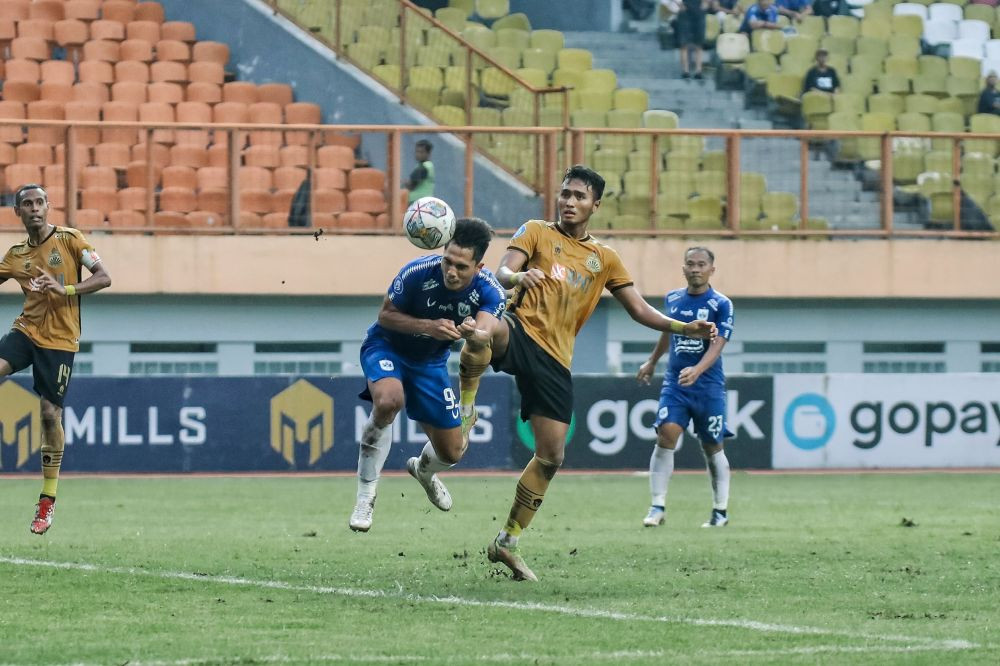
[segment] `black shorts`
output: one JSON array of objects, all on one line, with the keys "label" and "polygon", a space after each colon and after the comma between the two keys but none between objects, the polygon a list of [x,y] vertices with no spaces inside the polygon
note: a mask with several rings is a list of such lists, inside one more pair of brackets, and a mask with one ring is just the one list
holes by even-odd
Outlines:
[{"label": "black shorts", "polygon": [[521,398],[520,413],[522,420],[527,421],[532,414],[569,424],[572,420],[573,400],[572,380],[570,371],[541,347],[525,332],[515,315],[509,313],[504,315],[510,331],[507,350],[503,358],[492,360],[491,365],[495,371],[514,375]]},{"label": "black shorts", "polygon": [[0,359],[6,360],[12,367],[14,373],[32,365],[34,384],[33,389],[38,395],[61,408],[70,379],[75,355],[74,352],[44,348],[35,345],[23,332],[14,329],[0,339]]},{"label": "black shorts", "polygon": [[675,29],[676,29],[678,44],[681,46],[691,45],[701,47],[705,41],[706,29],[706,15],[704,11],[688,10],[681,12],[677,15]]}]

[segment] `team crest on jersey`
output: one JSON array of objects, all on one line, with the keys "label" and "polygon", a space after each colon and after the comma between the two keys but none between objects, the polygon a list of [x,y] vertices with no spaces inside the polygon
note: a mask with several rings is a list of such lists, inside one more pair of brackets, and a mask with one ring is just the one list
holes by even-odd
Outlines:
[{"label": "team crest on jersey", "polygon": [[403,290],[403,282],[401,278],[397,277],[393,283],[393,291],[398,294],[401,294]]},{"label": "team crest on jersey", "polygon": [[460,302],[457,306],[457,311],[459,316],[466,317],[471,314],[471,308],[468,304],[464,302]]},{"label": "team crest on jersey", "polygon": [[24,261],[24,271],[26,272],[30,272],[32,267],[32,263],[30,258],[29,258]]},{"label": "team crest on jersey", "polygon": [[426,291],[434,289],[440,285],[436,280],[432,278],[424,282],[421,289],[422,291]]},{"label": "team crest on jersey", "polygon": [[520,228],[514,234],[511,239],[512,240],[516,239],[522,235],[526,232],[526,224],[522,224]]},{"label": "team crest on jersey", "polygon": [[560,246],[562,245],[556,245],[554,248],[554,254],[561,254],[562,247]]},{"label": "team crest on jersey", "polygon": [[697,312],[696,318],[699,320],[707,320],[709,316],[708,308],[699,308]]},{"label": "team crest on jersey", "polygon": [[585,265],[587,269],[594,273],[600,272],[602,268],[602,265],[596,253],[589,255],[585,262]]},{"label": "team crest on jersey", "polygon": [[47,262],[50,267],[55,268],[59,267],[64,263],[60,254],[54,247],[48,257]]}]

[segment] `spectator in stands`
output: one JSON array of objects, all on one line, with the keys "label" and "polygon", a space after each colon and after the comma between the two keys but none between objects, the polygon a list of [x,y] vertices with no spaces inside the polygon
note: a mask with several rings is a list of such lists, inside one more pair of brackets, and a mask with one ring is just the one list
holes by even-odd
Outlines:
[{"label": "spectator in stands", "polygon": [[679,12],[676,18],[675,27],[680,48],[680,57],[683,79],[691,78],[690,65],[692,51],[694,55],[694,78],[699,80],[703,78],[702,69],[703,47],[706,31],[706,12],[709,7],[708,0],[683,0],[679,7]]},{"label": "spectator in stands", "polygon": [[997,77],[996,71],[990,71],[986,78],[986,85],[981,94],[978,102],[977,113],[987,113],[1000,115],[1000,92],[996,91]]},{"label": "spectator in stands", "polygon": [[786,16],[794,22],[800,22],[804,17],[813,14],[812,0],[777,0],[776,5],[778,13]]},{"label": "spectator in stands", "polygon": [[743,22],[740,28],[740,32],[750,33],[754,30],[761,29],[780,29],[778,22],[778,11],[772,4],[772,0],[758,0],[756,4],[752,5],[745,14]]},{"label": "spectator in stands", "polygon": [[803,83],[803,94],[812,90],[833,94],[839,92],[840,83],[838,75],[835,69],[827,65],[828,52],[825,48],[821,48],[816,51],[815,56],[816,64],[808,70]]},{"label": "spectator in stands", "polygon": [[850,15],[850,7],[847,0],[815,0],[812,4],[812,8],[813,12],[816,16],[825,17],[836,15]]},{"label": "spectator in stands", "polygon": [[418,166],[411,172],[409,179],[402,185],[409,190],[408,203],[411,203],[420,198],[427,196],[433,196],[435,180],[434,166],[430,159],[433,146],[430,141],[421,139],[415,144],[415,157]]},{"label": "spectator in stands", "polygon": [[741,16],[743,11],[738,2],[738,0],[712,0],[712,11],[714,11],[721,22],[723,21],[726,15]]}]

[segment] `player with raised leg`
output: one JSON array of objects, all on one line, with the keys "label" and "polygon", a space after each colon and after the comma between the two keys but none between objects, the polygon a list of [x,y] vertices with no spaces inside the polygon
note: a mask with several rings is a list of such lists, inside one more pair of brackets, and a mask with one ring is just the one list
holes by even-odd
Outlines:
[{"label": "player with raised leg", "polygon": [[685,252],[683,270],[688,287],[670,291],[665,298],[665,310],[682,321],[702,320],[714,322],[720,334],[707,346],[704,340],[663,332],[649,359],[641,365],[636,377],[640,382],[648,384],[663,353],[670,349],[667,369],[662,386],[656,423],[657,441],[650,462],[651,507],[642,524],[648,527],[660,526],[665,521],[665,504],[669,481],[674,467],[674,454],[684,430],[692,420],[704,454],[713,492],[713,508],[709,519],[702,527],[721,527],[727,525],[730,469],[723,447],[723,438],[733,435],[726,429],[726,393],[721,352],[733,333],[733,307],[730,300],[711,286],[710,280],[715,271],[714,254],[706,247],[691,247]]},{"label": "player with raised leg", "polygon": [[678,332],[690,337],[714,338],[715,326],[706,320],[684,323],[664,316],[641,297],[616,252],[588,234],[587,227],[590,217],[599,207],[605,184],[602,176],[580,164],[566,171],[557,200],[558,222],[531,220],[522,225],[511,240],[496,275],[503,286],[517,289],[513,305],[487,342],[479,338],[468,341],[462,350],[460,372],[462,412],[466,422],[471,425],[479,379],[487,366],[514,375],[521,394],[521,418],[529,420],[536,443],[536,453],[521,474],[506,524],[486,550],[490,561],[502,563],[512,571],[514,580],[538,580],[519,553],[518,540],[534,517],[563,459],[565,441],[573,411],[571,365],[575,336],[596,307],[605,287],[623,306],[634,321],[656,330]]},{"label": "player with raised leg", "polygon": [[361,365],[368,384],[361,397],[373,401],[373,409],[362,433],[359,456],[357,501],[348,524],[353,531],[367,532],[371,528],[379,477],[391,445],[393,422],[405,403],[407,416],[421,425],[429,439],[419,456],[408,459],[407,470],[422,485],[430,501],[443,512],[452,507],[452,498],[437,475],[455,465],[463,457],[468,441],[461,428],[459,405],[446,368],[451,345],[459,339],[488,341],[505,307],[505,292],[491,272],[483,268],[482,260],[494,232],[487,223],[477,218],[458,219],[453,238],[445,244],[443,254],[423,256],[405,265],[393,281],[384,300],[376,322],[368,330],[361,348]]},{"label": "player with raised leg", "polygon": [[[46,191],[40,185],[26,184],[15,192],[15,209],[28,234],[27,240],[10,248],[0,262],[0,283],[11,278],[18,282],[25,296],[23,311],[14,321],[12,330],[0,339],[0,378],[32,366],[34,390],[40,397],[42,441],[41,450],[43,483],[30,531],[41,536],[52,524],[59,475],[65,447],[65,438],[62,423],[62,408],[81,334],[80,297],[110,287],[111,279],[93,247],[78,230],[49,224],[47,216],[49,207]],[[91,275],[82,280],[82,267],[87,268]]]}]

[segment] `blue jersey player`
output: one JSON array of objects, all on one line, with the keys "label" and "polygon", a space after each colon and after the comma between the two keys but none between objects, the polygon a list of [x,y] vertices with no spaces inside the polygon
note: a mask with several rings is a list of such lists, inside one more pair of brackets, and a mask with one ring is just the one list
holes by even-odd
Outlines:
[{"label": "blue jersey player", "polygon": [[721,527],[728,523],[727,510],[731,470],[723,449],[723,438],[733,435],[726,428],[726,394],[721,352],[733,333],[733,306],[728,298],[711,287],[710,280],[715,270],[713,253],[706,247],[692,247],[685,251],[683,271],[688,287],[669,292],[664,300],[668,316],[681,321],[705,320],[715,323],[719,334],[711,343],[679,334],[663,333],[649,359],[640,367],[637,378],[648,384],[659,359],[669,347],[667,371],[662,385],[656,422],[657,442],[650,463],[651,508],[643,522],[644,526],[658,526],[664,522],[666,493],[674,465],[674,453],[684,430],[691,423],[702,445],[713,491],[713,508],[710,518],[702,527]]},{"label": "blue jersey player", "polygon": [[390,285],[376,322],[369,328],[361,348],[361,365],[368,384],[361,397],[373,402],[372,412],[363,430],[360,443],[357,501],[348,525],[355,531],[367,532],[371,527],[378,479],[391,445],[392,424],[404,404],[408,418],[420,423],[429,439],[419,456],[408,459],[407,470],[423,486],[432,504],[444,511],[451,509],[452,498],[436,474],[450,468],[460,460],[467,446],[467,434],[463,435],[458,398],[451,385],[446,364],[453,342],[462,339],[488,342],[505,308],[505,291],[490,271],[483,268],[482,260],[494,232],[487,223],[476,218],[458,219],[454,236],[444,247],[443,254],[420,257],[404,266]]}]

